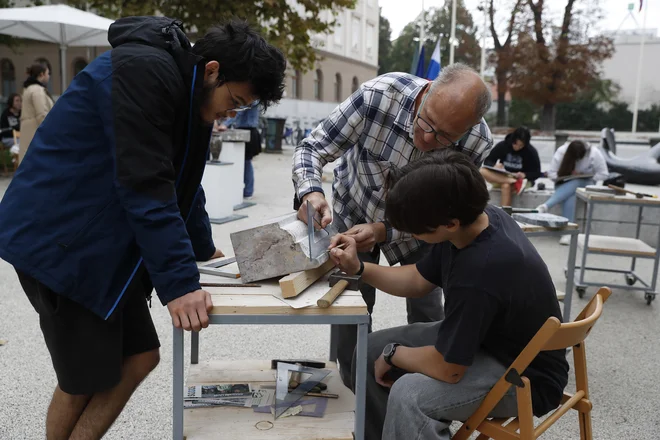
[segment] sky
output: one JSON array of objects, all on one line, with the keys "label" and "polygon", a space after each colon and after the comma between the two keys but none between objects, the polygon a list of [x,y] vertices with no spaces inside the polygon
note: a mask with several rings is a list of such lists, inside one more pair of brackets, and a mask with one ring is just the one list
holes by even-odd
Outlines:
[{"label": "sky", "polygon": [[[392,30],[392,39],[396,38],[405,26],[421,12],[423,2],[425,10],[431,7],[442,7],[446,1],[451,2],[450,0],[379,0],[379,5],[382,9],[382,13],[390,22]],[[639,13],[639,0],[600,0],[604,18],[600,26],[601,30],[617,30],[621,25],[621,29],[633,29],[637,26],[628,13],[628,3],[635,3],[634,15],[640,28],[643,22],[643,13]],[[646,28],[656,28],[660,26],[660,0],[643,0],[647,9]],[[476,24],[481,28],[483,21],[483,15],[477,8],[482,0],[463,0],[467,8],[471,13]],[[545,0],[551,9],[552,16],[560,17],[566,2],[565,0]],[[495,0],[495,8],[499,4],[505,5],[510,4],[510,0]]]}]

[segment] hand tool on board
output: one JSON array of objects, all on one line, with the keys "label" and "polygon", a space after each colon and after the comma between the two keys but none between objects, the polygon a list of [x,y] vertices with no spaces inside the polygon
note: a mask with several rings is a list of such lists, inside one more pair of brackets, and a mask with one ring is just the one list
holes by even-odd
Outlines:
[{"label": "hand tool on board", "polygon": [[352,276],[340,271],[336,271],[329,276],[329,285],[331,288],[326,294],[317,301],[317,306],[321,308],[327,308],[334,302],[337,297],[347,289],[352,290],[359,290],[361,286],[361,276]]},{"label": "hand tool on board", "polygon": [[[339,232],[331,223],[323,229],[320,222],[317,218],[317,213],[313,205],[308,201],[306,202],[307,216],[308,239],[309,253],[309,259],[313,261],[317,259],[326,252],[330,244],[331,238]],[[320,229],[317,230],[314,226],[315,221],[318,224]]]},{"label": "hand tool on board", "polygon": [[228,258],[203,265],[198,267],[199,272],[204,274],[220,276],[231,278],[239,278],[240,274],[229,272],[225,272],[220,270],[220,268],[236,262],[236,257],[232,257]]},{"label": "hand tool on board", "polygon": [[658,196],[656,195],[638,192],[633,191],[620,187],[610,184],[608,184],[608,187],[613,189],[619,192],[628,193],[634,195],[638,198],[648,197],[651,198],[658,198]]}]

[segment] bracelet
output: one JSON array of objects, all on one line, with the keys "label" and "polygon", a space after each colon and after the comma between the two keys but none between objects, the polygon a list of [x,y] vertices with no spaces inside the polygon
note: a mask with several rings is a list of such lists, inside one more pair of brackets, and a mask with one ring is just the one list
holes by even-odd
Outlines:
[{"label": "bracelet", "polygon": [[361,260],[360,262],[360,267],[359,271],[354,275],[358,276],[362,275],[363,271],[364,271],[364,267],[365,267],[363,262]]}]

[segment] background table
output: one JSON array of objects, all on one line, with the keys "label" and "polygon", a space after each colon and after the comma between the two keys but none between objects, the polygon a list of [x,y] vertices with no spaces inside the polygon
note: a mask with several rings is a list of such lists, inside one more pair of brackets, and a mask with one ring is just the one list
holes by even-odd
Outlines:
[{"label": "background table", "polygon": [[[211,324],[355,324],[358,328],[356,379],[354,402],[345,403],[353,394],[341,384],[333,364],[328,365],[333,371],[330,378],[334,388],[340,388],[342,415],[330,412],[323,418],[294,417],[275,421],[272,429],[261,431],[256,428],[254,420],[273,420],[272,416],[253,413],[251,409],[242,409],[221,407],[188,409],[183,410],[184,368],[183,330],[174,328],[173,355],[173,439],[178,440],[183,439],[185,431],[187,440],[219,438],[220,433],[235,432],[239,427],[245,439],[278,438],[314,439],[318,438],[344,440],[346,434],[345,426],[348,420],[354,420],[355,439],[360,440],[364,439],[364,427],[366,388],[367,334],[369,318],[366,305],[359,291],[345,291],[327,310],[312,306],[295,310],[280,300],[281,293],[277,279],[258,283],[261,287],[242,287],[204,288],[211,293],[214,306],[209,316]],[[249,368],[237,369],[235,363],[213,362],[198,364],[198,333],[191,332],[191,367],[188,382],[202,379],[202,383],[211,381],[234,382],[247,380],[251,374],[260,381],[270,374],[275,374],[275,370],[264,369],[265,364],[251,363]],[[323,277],[302,293],[325,291],[329,289],[327,278]],[[241,284],[240,280],[202,275],[203,281]],[[346,418],[352,409],[353,404],[355,408],[354,418]],[[232,377],[227,372],[239,370],[243,372]],[[237,419],[237,412],[242,412],[241,417]],[[329,392],[336,393],[330,387]]]}]

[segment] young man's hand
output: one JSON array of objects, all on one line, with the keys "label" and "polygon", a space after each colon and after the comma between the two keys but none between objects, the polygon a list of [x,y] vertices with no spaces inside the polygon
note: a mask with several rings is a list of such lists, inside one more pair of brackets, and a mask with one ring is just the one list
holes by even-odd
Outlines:
[{"label": "young man's hand", "polygon": [[386,235],[385,225],[382,223],[372,223],[370,224],[360,224],[353,227],[344,233],[344,234],[353,238],[356,243],[358,252],[370,252],[374,247],[378,243],[385,241]]},{"label": "young man's hand", "polygon": [[210,294],[204,290],[196,290],[169,302],[167,306],[171,316],[173,325],[177,328],[182,328],[188,331],[193,330],[198,332],[203,328],[207,328],[209,324],[208,312],[210,312],[213,306]]},{"label": "young man's hand", "polygon": [[360,261],[357,255],[357,249],[355,240],[353,238],[343,234],[338,234],[332,238],[329,248],[330,252],[329,253],[331,259],[341,270],[350,275],[353,275],[360,270]]},{"label": "young man's hand", "polygon": [[[314,227],[317,229],[322,229],[329,225],[332,221],[332,216],[330,207],[322,193],[318,192],[311,192],[303,197],[301,205],[298,211],[298,218],[308,225],[308,221],[314,221]],[[314,208],[314,211],[319,213],[321,217],[320,221],[321,225],[311,219],[307,219],[307,203],[311,203]]]},{"label": "young man's hand", "polygon": [[390,379],[386,377],[387,373],[393,368],[385,360],[383,355],[381,354],[374,364],[375,375],[375,379],[377,383],[384,387],[391,388],[394,382]]}]

